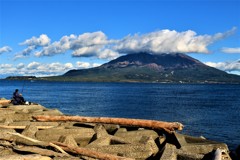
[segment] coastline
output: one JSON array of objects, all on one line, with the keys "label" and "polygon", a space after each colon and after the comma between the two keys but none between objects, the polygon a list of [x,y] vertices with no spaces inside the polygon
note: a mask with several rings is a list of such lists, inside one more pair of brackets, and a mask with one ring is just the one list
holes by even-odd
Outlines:
[{"label": "coastline", "polygon": [[[222,156],[226,156],[230,160],[228,147],[225,143],[211,141],[201,137],[196,137],[180,134],[179,132],[175,131],[171,133],[161,129],[150,129],[147,127],[140,127],[129,125],[110,124],[100,123],[88,123],[84,122],[64,120],[65,121],[51,121],[41,122],[35,119],[36,116],[48,116],[52,117],[65,115],[57,109],[48,109],[38,104],[26,105],[19,105],[3,104],[0,109],[1,119],[1,124],[0,129],[1,135],[0,140],[5,143],[0,143],[4,154],[0,155],[6,159],[10,156],[19,156],[21,157],[36,156],[42,157],[46,159],[52,159],[57,160],[62,158],[67,159],[89,159],[89,157],[97,159],[92,155],[99,154],[106,154],[103,156],[117,156],[117,158],[142,159],[154,159],[169,160],[169,156],[173,160],[180,156],[183,159],[200,159],[212,157],[217,149],[221,149]],[[65,154],[55,148],[48,144],[55,142],[62,147],[60,148],[65,148]],[[91,153],[90,155],[85,153],[86,152],[79,154],[75,149],[83,149],[83,150]]]}]

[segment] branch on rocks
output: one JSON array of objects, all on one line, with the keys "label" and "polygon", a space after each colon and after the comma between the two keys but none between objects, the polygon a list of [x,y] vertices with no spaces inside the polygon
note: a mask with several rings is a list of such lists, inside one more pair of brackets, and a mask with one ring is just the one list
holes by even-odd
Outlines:
[{"label": "branch on rocks", "polygon": [[[25,126],[14,126],[4,125],[0,125],[0,128],[11,129],[24,129],[27,127]],[[39,129],[49,129],[54,127],[56,126],[35,126]]]},{"label": "branch on rocks", "polygon": [[62,157],[67,155],[61,153],[55,152],[51,150],[45,149],[39,147],[33,146],[29,146],[17,145],[19,146],[14,146],[13,149],[19,151],[24,152],[28,152],[38,154],[45,156],[49,156]]},{"label": "branch on rocks", "polygon": [[52,143],[56,144],[62,148],[66,151],[79,154],[85,156],[98,159],[103,160],[133,160],[133,158],[130,158],[122,157],[110,154],[99,152],[84,148],[80,147],[74,147],[58,142],[54,142]]},{"label": "branch on rocks", "polygon": [[155,129],[162,129],[170,133],[175,130],[181,130],[183,129],[183,125],[181,123],[177,122],[167,122],[152,120],[133,119],[122,118],[118,118],[100,117],[92,117],[74,116],[46,116],[41,115],[37,116],[33,116],[33,118],[39,121],[74,121],[88,123],[98,123],[115,124],[132,126],[148,128]]},{"label": "branch on rocks", "polygon": [[[38,146],[47,147],[45,146],[50,146],[58,150],[62,153],[66,155],[68,155],[68,153],[67,153],[60,147],[52,143],[49,143],[37,140],[26,136],[22,135],[18,133],[14,133],[8,132],[8,134],[16,136],[27,140],[33,143]],[[26,145],[28,145],[27,143]]]}]

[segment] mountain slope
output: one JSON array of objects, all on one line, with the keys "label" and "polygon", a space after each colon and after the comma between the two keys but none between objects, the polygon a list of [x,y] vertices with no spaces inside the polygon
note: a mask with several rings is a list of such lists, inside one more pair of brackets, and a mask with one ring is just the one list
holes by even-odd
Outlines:
[{"label": "mountain slope", "polygon": [[87,69],[75,70],[71,70],[61,76],[49,78],[52,80],[56,79],[61,80],[81,81],[110,82],[156,82],[189,83],[240,83],[240,76],[228,74],[226,72],[210,67],[191,57],[184,54],[179,53],[175,54],[168,54],[154,55],[146,53],[140,53],[136,54],[129,54],[118,58],[102,65],[98,67]]}]

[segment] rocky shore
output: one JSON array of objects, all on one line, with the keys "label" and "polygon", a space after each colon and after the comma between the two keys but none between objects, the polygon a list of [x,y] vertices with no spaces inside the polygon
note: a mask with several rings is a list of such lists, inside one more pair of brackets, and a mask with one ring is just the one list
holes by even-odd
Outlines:
[{"label": "rocky shore", "polygon": [[[111,160],[120,159],[132,159],[143,160],[147,159],[160,160],[231,160],[229,153],[228,146],[224,143],[208,140],[202,137],[196,137],[180,134],[179,131],[174,131],[179,127],[167,127],[159,128],[151,126],[141,125],[141,123],[135,123],[131,125],[121,123],[117,124],[111,118],[108,124],[104,123],[100,118],[96,118],[100,121],[92,123],[93,118],[75,117],[65,115],[57,109],[49,109],[38,104],[24,105],[12,105],[6,100],[1,100],[0,107],[0,160],[76,160],[83,159],[87,160],[102,159],[107,159]],[[162,122],[168,124],[172,125],[174,123],[166,122]],[[158,123],[155,121],[150,125]]]}]

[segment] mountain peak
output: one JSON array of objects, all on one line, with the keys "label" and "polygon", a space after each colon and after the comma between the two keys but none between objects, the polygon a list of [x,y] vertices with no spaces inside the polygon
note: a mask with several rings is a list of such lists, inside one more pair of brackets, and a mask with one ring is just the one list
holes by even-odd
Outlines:
[{"label": "mountain peak", "polygon": [[116,68],[120,67],[121,68],[134,66],[138,67],[143,66],[147,66],[151,67],[164,69],[181,68],[192,67],[198,65],[204,65],[204,64],[197,60],[191,57],[181,53],[168,54],[164,53],[163,54],[155,55],[147,53],[137,53],[133,54],[130,54],[123,56],[120,57],[107,63],[102,65],[102,67],[107,68]]},{"label": "mountain peak", "polygon": [[116,59],[102,65],[98,67],[87,69],[75,70],[71,70],[66,73],[62,76],[58,77],[57,79],[69,80],[74,81],[81,81],[104,82],[151,82],[174,83],[236,83],[240,84],[240,76],[228,74],[225,72],[212,67],[210,67],[191,57],[185,54],[180,53],[170,54],[161,54],[157,55],[146,53],[137,53],[135,54],[128,54],[120,57]]}]

